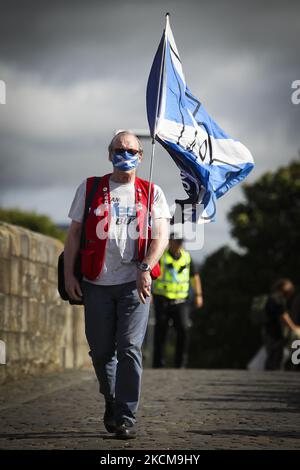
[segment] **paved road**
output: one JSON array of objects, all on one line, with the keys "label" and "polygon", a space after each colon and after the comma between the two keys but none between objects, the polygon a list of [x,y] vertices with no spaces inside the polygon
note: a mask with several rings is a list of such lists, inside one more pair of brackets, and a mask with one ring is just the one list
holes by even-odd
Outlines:
[{"label": "paved road", "polygon": [[0,449],[205,449],[300,449],[300,373],[255,373],[244,371],[177,370],[173,369],[159,370],[145,369],[143,377],[143,390],[139,413],[139,438],[131,441],[119,441],[105,431],[102,423],[103,401],[98,394],[96,381],[92,371],[69,371],[62,374],[54,374],[30,379],[9,385],[1,386],[0,393]]}]

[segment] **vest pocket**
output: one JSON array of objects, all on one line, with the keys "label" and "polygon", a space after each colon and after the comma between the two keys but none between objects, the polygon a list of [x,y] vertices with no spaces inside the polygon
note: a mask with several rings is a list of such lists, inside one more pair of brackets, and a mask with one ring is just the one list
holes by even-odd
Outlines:
[{"label": "vest pocket", "polygon": [[80,248],[81,262],[81,268],[82,274],[86,277],[91,280],[96,277],[95,272],[95,267],[96,253],[95,249],[85,248],[81,249]]},{"label": "vest pocket", "polygon": [[156,279],[160,276],[161,272],[160,265],[158,262],[153,268],[151,271],[151,277],[154,281]]}]

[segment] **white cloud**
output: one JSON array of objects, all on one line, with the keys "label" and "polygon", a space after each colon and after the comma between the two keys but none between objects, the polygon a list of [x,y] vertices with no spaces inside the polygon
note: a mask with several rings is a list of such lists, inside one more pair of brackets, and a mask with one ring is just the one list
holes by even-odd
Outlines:
[{"label": "white cloud", "polygon": [[70,84],[61,85],[48,83],[36,75],[20,72],[10,67],[3,67],[2,75],[7,85],[7,104],[5,110],[4,119],[1,126],[1,131],[28,140],[41,140],[57,142],[71,140],[84,140],[97,137],[101,134],[111,133],[117,117],[120,122],[125,119],[129,108],[131,113],[142,113],[140,107],[135,98],[137,91],[137,85],[121,78],[93,80]]},{"label": "white cloud", "polygon": [[[7,206],[16,205],[48,213],[57,221],[64,221],[76,186],[87,176],[110,171],[106,148],[115,128],[146,127],[145,89],[148,72],[162,31],[164,8],[160,1],[147,4],[135,1],[102,6],[101,2],[93,2],[87,7],[84,3],[60,1],[57,5],[48,2],[44,5],[21,5],[16,12],[9,5],[2,15],[1,39],[0,46],[2,58],[0,79],[7,83],[7,104],[1,107],[0,137],[2,162],[1,183],[2,204]],[[265,169],[274,170],[295,155],[299,146],[298,128],[300,107],[292,106],[290,99],[290,86],[292,81],[299,78],[296,74],[299,53],[297,45],[299,3],[291,1],[288,7],[279,2],[272,2],[273,8],[255,1],[248,10],[239,2],[189,2],[189,8],[180,1],[167,3],[171,7],[173,28],[188,83],[192,91],[203,103],[207,110],[226,131],[249,147],[257,164],[247,181],[254,181]],[[220,245],[230,242],[226,213],[242,196],[239,186],[218,201],[217,222],[205,227],[205,246],[198,256],[202,257]],[[154,170],[154,181],[162,186],[170,204],[177,198],[185,198],[176,166],[166,152],[157,146]],[[148,177],[150,149],[147,147],[144,163],[139,170],[140,177]]]}]

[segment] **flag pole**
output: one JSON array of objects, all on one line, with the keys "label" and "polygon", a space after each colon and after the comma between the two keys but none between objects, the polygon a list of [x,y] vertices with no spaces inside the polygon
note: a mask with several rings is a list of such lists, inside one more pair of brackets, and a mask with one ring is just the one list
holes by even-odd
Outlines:
[{"label": "flag pole", "polygon": [[[151,146],[152,146],[150,163],[149,180],[149,184],[147,200],[146,224],[145,244],[144,255],[145,257],[147,252],[148,238],[148,225],[150,209],[150,202],[151,186],[153,175],[153,169],[155,152],[155,148],[156,142],[155,140],[157,123],[159,101],[161,89],[163,69],[165,57],[165,45],[166,43],[164,39],[163,51],[162,54],[162,58],[160,66],[159,83],[157,97],[156,101],[155,116],[154,129]],[[165,19],[165,26],[169,18],[170,14],[166,12]],[[164,33],[166,36],[166,26]]]}]

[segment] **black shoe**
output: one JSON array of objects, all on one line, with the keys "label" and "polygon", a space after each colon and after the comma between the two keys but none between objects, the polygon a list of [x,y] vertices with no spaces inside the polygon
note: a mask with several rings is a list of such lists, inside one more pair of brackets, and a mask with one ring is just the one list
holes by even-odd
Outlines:
[{"label": "black shoe", "polygon": [[123,420],[118,426],[117,424],[116,434],[116,438],[121,439],[133,439],[137,437],[136,425],[131,422],[128,420]]},{"label": "black shoe", "polygon": [[104,425],[106,429],[109,433],[115,433],[117,428],[114,416],[114,402],[111,402],[107,401],[104,415],[103,419]]}]

